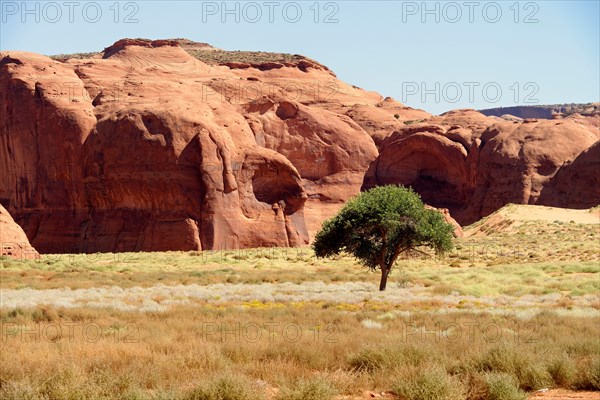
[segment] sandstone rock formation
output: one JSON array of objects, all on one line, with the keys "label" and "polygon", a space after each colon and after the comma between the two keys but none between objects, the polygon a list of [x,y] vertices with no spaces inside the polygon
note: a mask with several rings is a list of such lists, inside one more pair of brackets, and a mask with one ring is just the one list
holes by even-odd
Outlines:
[{"label": "sandstone rock formation", "polygon": [[[211,68],[192,57],[176,45],[159,43],[141,45],[121,43],[105,51],[105,59],[76,60],[60,63],[35,54],[16,52],[2,55],[2,99],[0,145],[2,160],[0,198],[41,252],[74,252],[203,249],[300,245],[309,242],[302,213],[306,195],[299,172],[284,156],[258,145],[245,119],[231,103],[202,96],[203,79],[210,79]],[[285,202],[285,208],[275,211],[272,204]]]},{"label": "sandstone rock formation", "polygon": [[573,160],[565,163],[542,190],[539,199],[537,203],[543,205],[551,205],[557,207],[582,209],[594,207],[600,204],[600,140],[580,154]]},{"label": "sandstone rock formation", "polygon": [[0,256],[4,256],[20,260],[31,259],[35,259],[39,258],[39,254],[37,252],[30,244],[27,237],[21,228],[12,218],[6,209],[0,204]]},{"label": "sandstone rock formation", "polygon": [[437,117],[340,81],[329,68],[300,55],[253,52],[229,52],[186,40],[123,39],[99,53],[51,58],[29,52],[0,52],[0,200],[39,252],[153,251],[214,249],[267,246],[295,246],[307,244],[323,222],[363,188],[390,183],[410,184],[432,206],[440,208],[449,222],[470,223],[509,202],[586,208],[598,204],[597,144],[600,119],[576,114],[560,120],[529,120],[489,117],[472,110],[456,110]]},{"label": "sandstone rock formation", "polygon": [[366,132],[349,117],[318,108],[306,106],[300,103],[285,101],[274,102],[268,98],[263,98],[249,104],[245,111],[245,116],[258,144],[284,155],[298,170],[302,178],[311,182],[307,185],[309,197],[325,200],[345,201],[348,197],[357,193],[357,189],[362,182],[362,178],[371,161],[377,157],[377,150],[373,142]]},{"label": "sandstone rock formation", "polygon": [[[285,60],[270,60],[267,53],[260,53],[256,62],[237,61],[207,64],[199,59],[220,59],[220,51],[207,45],[178,40],[125,39],[88,58],[59,57],[60,61],[32,53],[13,51],[0,53],[0,104],[0,199],[41,252],[64,252],[190,250],[266,246],[293,246],[306,244],[325,218],[331,216],[347,198],[358,193],[367,167],[378,154],[370,134],[344,113],[356,104],[375,106],[385,100],[379,95],[343,83],[325,66],[297,55]],[[305,218],[305,203],[316,212]]]},{"label": "sandstone rock formation", "polygon": [[346,111],[346,115],[350,117],[369,133],[377,145],[380,146],[384,139],[394,132],[403,128],[407,124],[432,118],[431,114],[419,109],[413,109],[402,104],[387,96],[383,101],[374,104],[355,104]]},{"label": "sandstone rock formation", "polygon": [[[371,165],[363,183],[363,189],[382,184],[402,184],[410,186],[420,193],[425,202],[434,206],[449,209],[451,214],[463,225],[472,223],[509,203],[554,205],[587,208],[600,202],[594,188],[588,184],[598,180],[600,172],[594,163],[595,147],[581,156],[582,160],[570,164],[573,171],[580,171],[581,175],[579,183],[572,178],[576,173],[563,166],[575,159],[600,139],[600,134],[591,124],[581,123],[578,119],[506,121],[484,116],[471,110],[459,110],[428,120],[424,123],[407,126],[394,133],[382,143],[380,155]],[[565,194],[568,190],[573,196],[583,200],[570,199]]]}]

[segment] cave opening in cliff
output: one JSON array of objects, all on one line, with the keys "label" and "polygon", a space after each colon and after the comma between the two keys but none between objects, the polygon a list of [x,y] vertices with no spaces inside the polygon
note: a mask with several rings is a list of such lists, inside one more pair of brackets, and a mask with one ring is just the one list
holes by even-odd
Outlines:
[{"label": "cave opening in cliff", "polygon": [[457,186],[438,174],[426,170],[419,172],[415,180],[408,185],[413,188],[416,192],[420,194],[424,202],[432,206],[439,208],[446,208],[452,211],[460,210],[464,204],[464,199],[461,198],[459,190]]},{"label": "cave opening in cliff", "polygon": [[255,198],[259,201],[271,205],[276,204],[280,205],[285,204],[284,214],[289,215],[294,214],[303,204],[302,197],[298,197],[302,189],[287,170],[280,170],[278,166],[264,163],[258,166],[252,178],[252,185]]},{"label": "cave opening in cliff", "polygon": [[425,203],[438,208],[446,208],[453,212],[463,209],[466,203],[466,198],[462,182],[466,179],[464,170],[458,167],[439,155],[427,152],[416,152],[399,163],[394,164],[387,173],[393,179],[391,183],[397,183],[410,187],[417,192]]}]

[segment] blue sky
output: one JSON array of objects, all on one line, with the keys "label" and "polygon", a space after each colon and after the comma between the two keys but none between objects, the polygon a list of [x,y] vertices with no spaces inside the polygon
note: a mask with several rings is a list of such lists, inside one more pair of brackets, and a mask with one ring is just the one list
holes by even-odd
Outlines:
[{"label": "blue sky", "polygon": [[48,54],[82,52],[99,50],[124,37],[166,38],[183,37],[208,43],[227,50],[259,50],[303,54],[329,66],[341,80],[438,114],[454,108],[486,108],[519,104],[540,104],[600,101],[600,1],[414,1],[258,1],[254,2],[148,1],[81,1],[27,2],[1,0],[0,49],[5,50],[24,50]]}]

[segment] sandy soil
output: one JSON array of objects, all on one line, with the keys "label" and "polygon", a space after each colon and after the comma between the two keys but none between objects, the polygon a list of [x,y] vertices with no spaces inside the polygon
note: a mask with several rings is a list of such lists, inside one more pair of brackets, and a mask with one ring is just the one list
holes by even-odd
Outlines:
[{"label": "sandy soil", "polygon": [[542,221],[551,222],[558,221],[566,223],[572,221],[583,224],[600,224],[600,209],[588,210],[580,210],[542,206],[520,205],[514,205],[506,210],[501,212],[506,214],[510,218],[517,221]]},{"label": "sandy soil", "polygon": [[500,209],[479,222],[464,228],[464,236],[485,236],[487,232],[494,231],[510,232],[525,222],[532,221],[541,221],[549,223],[557,222],[564,223],[571,223],[571,221],[578,224],[600,224],[600,208],[580,210],[551,207],[528,205],[520,205],[510,204]]},{"label": "sandy soil", "polygon": [[529,397],[530,400],[536,400],[540,399],[547,400],[600,400],[600,392],[575,392],[562,389],[554,389],[543,392],[539,392],[534,394]]},{"label": "sandy soil", "polygon": [[[560,389],[555,389],[536,393],[529,396],[529,400],[600,400],[600,392],[577,392]],[[335,399],[338,400],[358,400],[378,398],[383,400],[386,399],[391,399],[395,398],[391,394],[385,393],[378,393],[369,391],[365,391],[362,396],[358,397],[346,396],[340,396]]]}]

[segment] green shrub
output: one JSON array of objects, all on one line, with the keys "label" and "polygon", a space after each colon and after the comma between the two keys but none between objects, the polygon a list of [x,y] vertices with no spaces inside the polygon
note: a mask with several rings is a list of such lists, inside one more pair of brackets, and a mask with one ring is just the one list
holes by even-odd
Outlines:
[{"label": "green shrub", "polygon": [[456,378],[450,376],[442,369],[437,368],[418,372],[401,379],[393,387],[394,392],[401,398],[405,400],[464,400],[465,392],[464,388]]},{"label": "green shrub", "polygon": [[490,373],[486,375],[487,393],[487,400],[526,400],[526,394],[518,388],[518,384],[514,378],[507,374]]},{"label": "green shrub", "polygon": [[489,372],[504,373],[512,376],[517,379],[520,388],[524,390],[535,390],[548,387],[552,384],[552,377],[545,368],[541,365],[529,360],[517,351],[504,345],[500,345],[491,349],[484,355],[480,361],[480,370],[484,372]]},{"label": "green shrub", "polygon": [[331,400],[337,393],[336,389],[332,387],[329,383],[321,379],[315,379],[307,381],[302,381],[292,388],[283,388],[276,398],[276,400]]},{"label": "green shrub", "polygon": [[562,387],[568,388],[572,386],[575,380],[577,370],[574,362],[567,354],[563,354],[563,355],[555,359],[548,365],[547,369],[555,384]]},{"label": "green shrub", "polygon": [[421,364],[432,357],[426,350],[420,349],[414,346],[404,346],[406,347],[395,348],[373,347],[363,348],[356,354],[350,357],[349,362],[351,369],[358,372],[366,372],[371,373],[383,369],[393,369],[402,366],[417,366]]},{"label": "green shrub", "polygon": [[190,392],[183,398],[186,400],[259,400],[260,398],[257,387],[245,377],[233,375],[225,375],[210,381],[206,382]]},{"label": "green shrub", "polygon": [[580,370],[579,376],[577,377],[576,388],[582,390],[600,390],[600,357],[595,357],[587,366],[583,366]]},{"label": "green shrub", "polygon": [[350,357],[349,364],[352,369],[358,372],[367,372],[371,373],[385,367],[389,364],[389,356],[383,349],[369,348],[364,348],[358,353]]},{"label": "green shrub", "polygon": [[517,371],[524,365],[525,360],[514,350],[501,344],[500,346],[494,347],[487,351],[481,358],[479,364],[480,369],[485,372],[498,372],[510,374],[516,376]]},{"label": "green shrub", "polygon": [[517,377],[519,381],[519,385],[521,389],[528,391],[538,390],[543,388],[547,388],[552,385],[553,381],[551,376],[543,366],[539,364],[530,364],[517,371]]}]

